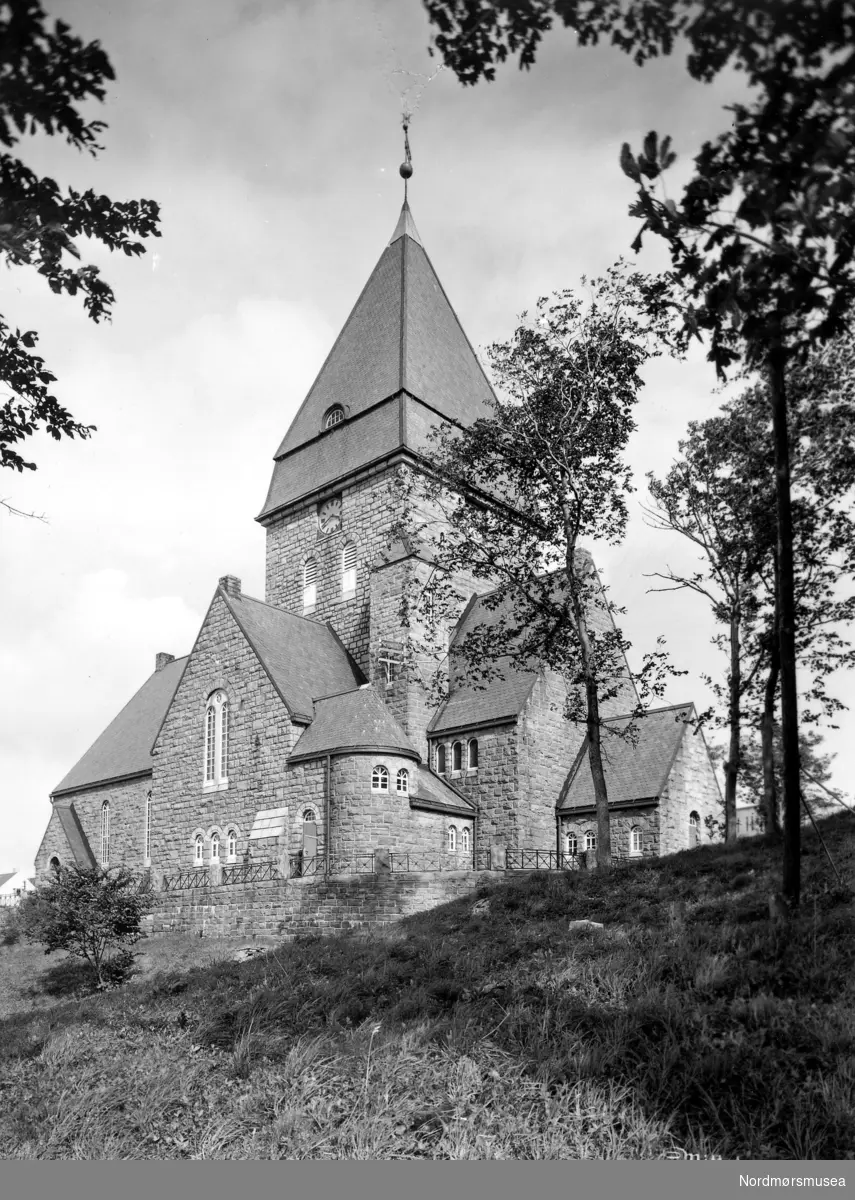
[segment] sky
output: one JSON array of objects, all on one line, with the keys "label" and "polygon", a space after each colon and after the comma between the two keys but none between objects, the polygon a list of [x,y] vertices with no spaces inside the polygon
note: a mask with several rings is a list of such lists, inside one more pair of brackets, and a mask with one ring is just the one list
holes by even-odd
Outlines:
[{"label": "sky", "polygon": [[[53,390],[79,421],[98,426],[90,441],[31,439],[38,471],[4,475],[0,498],[44,521],[0,515],[0,753],[4,825],[0,870],[30,867],[50,815],[49,793],[152,672],[156,652],[188,653],[221,575],[237,574],[247,595],[264,596],[264,532],[257,523],[278,445],[395,226],[401,203],[402,103],[412,106],[410,205],[425,247],[476,349],[506,338],[538,297],[603,272],[629,249],[638,225],[627,213],[634,191],[617,164],[622,142],[638,147],[648,129],[671,134],[679,158],[672,174],[674,190],[703,141],[724,129],[741,83],[730,74],[707,86],[689,80],[681,54],[638,68],[610,46],[578,49],[563,29],[548,36],[530,73],[506,64],[493,84],[464,88],[427,53],[431,33],[419,0],[149,0],[143,5],[116,5],[103,0],[44,0],[46,11],[105,48],[117,75],[106,102],[91,111],[108,123],[97,160],[44,136],[19,145],[26,164],[66,185],[94,188],[115,200],[148,197],[161,204],[162,235],[141,259],[114,258],[97,243],[82,246],[84,260],[98,265],[117,293],[113,321],[94,325],[73,298],[55,296],[32,270],[3,272],[0,309],[12,325],[39,331],[39,350],[58,380]],[[712,369],[698,350],[686,361],[659,360],[649,368],[628,453],[637,487],[627,539],[620,547],[591,547],[632,644],[635,665],[663,633],[676,666],[689,673],[673,681],[665,701],[709,703],[703,675],[723,678],[727,662],[709,642],[716,630],[704,601],[688,593],[654,593],[650,572],[693,568],[695,560],[678,537],[648,528],[642,514],[647,472],[665,473],[689,422],[711,416],[723,401]],[[828,732],[836,782],[851,799],[855,749],[843,731]],[[663,249],[651,243],[635,261],[642,270],[664,266]],[[835,680],[836,695],[855,705],[852,677]]]}]

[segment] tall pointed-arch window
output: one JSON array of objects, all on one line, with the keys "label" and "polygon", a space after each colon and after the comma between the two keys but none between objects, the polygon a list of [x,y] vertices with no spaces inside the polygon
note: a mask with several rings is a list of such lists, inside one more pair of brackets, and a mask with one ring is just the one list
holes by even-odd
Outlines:
[{"label": "tall pointed-arch window", "polygon": [[225,789],[228,784],[229,705],[226,694],[222,691],[217,691],[210,696],[207,702],[205,715],[204,786],[209,789]]},{"label": "tall pointed-arch window", "polygon": [[102,865],[106,867],[109,865],[110,850],[110,808],[108,800],[103,802],[101,809],[101,820],[100,857]]},{"label": "tall pointed-arch window", "polygon": [[309,557],[304,564],[303,579],[303,607],[305,613],[315,610],[317,599],[317,560]]},{"label": "tall pointed-arch window", "polygon": [[349,541],[344,547],[342,553],[342,596],[348,596],[354,594],[356,590],[356,545]]}]

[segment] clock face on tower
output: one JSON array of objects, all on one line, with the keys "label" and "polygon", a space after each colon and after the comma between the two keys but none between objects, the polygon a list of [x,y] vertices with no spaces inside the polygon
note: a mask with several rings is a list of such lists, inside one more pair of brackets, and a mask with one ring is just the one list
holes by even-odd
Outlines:
[{"label": "clock face on tower", "polygon": [[341,510],[342,506],[340,497],[333,497],[322,504],[318,511],[318,520],[319,528],[322,533],[331,533],[340,530],[342,525]]}]

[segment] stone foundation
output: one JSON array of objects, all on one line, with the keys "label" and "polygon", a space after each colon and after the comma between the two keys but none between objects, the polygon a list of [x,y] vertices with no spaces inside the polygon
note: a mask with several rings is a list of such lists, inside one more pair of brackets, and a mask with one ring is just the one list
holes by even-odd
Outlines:
[{"label": "stone foundation", "polygon": [[499,876],[492,872],[457,871],[405,874],[355,875],[268,881],[251,885],[227,885],[214,888],[155,893],[153,910],[146,922],[150,934],[187,933],[213,937],[271,935],[285,940],[302,933],[336,933],[374,928],[471,894],[483,883],[494,882]]}]

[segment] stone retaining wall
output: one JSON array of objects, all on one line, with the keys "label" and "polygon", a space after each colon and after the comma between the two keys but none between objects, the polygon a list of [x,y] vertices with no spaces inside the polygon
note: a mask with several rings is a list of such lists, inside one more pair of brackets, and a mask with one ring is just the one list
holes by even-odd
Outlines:
[{"label": "stone retaining wall", "polygon": [[151,934],[192,933],[208,936],[272,935],[286,939],[299,933],[332,933],[376,927],[474,893],[481,884],[496,881],[496,873],[463,871],[295,879],[155,894],[153,910],[146,923]]}]

